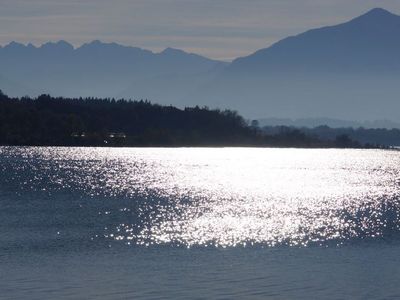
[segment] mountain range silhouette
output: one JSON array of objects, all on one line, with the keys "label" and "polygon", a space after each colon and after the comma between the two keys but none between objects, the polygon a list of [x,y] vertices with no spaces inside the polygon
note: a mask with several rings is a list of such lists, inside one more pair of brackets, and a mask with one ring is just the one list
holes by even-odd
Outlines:
[{"label": "mountain range silhouette", "polygon": [[157,103],[181,106],[202,105],[213,107],[236,109],[247,117],[264,117],[293,118],[324,117],[354,120],[390,119],[396,122],[400,121],[399,81],[400,77],[400,17],[382,8],[376,8],[343,24],[315,29],[279,41],[271,46],[244,57],[239,58],[230,63],[212,60],[202,56],[170,48],[158,53],[138,48],[94,41],[75,48],[67,42],[47,43],[39,47],[12,42],[0,49],[0,88],[6,93],[13,96],[36,95],[47,93],[57,96],[83,96],[146,99]]}]

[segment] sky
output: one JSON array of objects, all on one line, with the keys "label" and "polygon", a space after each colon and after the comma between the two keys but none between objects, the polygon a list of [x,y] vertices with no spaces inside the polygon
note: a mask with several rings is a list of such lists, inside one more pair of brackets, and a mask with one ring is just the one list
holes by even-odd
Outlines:
[{"label": "sky", "polygon": [[98,39],[107,42],[112,42],[149,49],[158,52],[167,47],[179,48],[189,52],[197,53],[214,59],[231,60],[237,57],[248,55],[259,49],[264,48],[285,37],[297,34],[309,29],[343,22],[362,14],[375,7],[381,7],[400,15],[400,0],[218,0],[0,0],[0,44],[4,45],[14,41],[38,45],[50,41],[66,40],[76,46]]}]

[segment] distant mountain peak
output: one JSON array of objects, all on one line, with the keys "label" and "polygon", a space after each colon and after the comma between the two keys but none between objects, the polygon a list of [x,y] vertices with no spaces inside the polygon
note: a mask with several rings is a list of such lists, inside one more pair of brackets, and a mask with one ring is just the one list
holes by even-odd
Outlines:
[{"label": "distant mountain peak", "polygon": [[16,49],[14,48],[22,49],[20,48],[25,48],[25,45],[24,44],[13,41],[11,42],[5,46],[5,48]]},{"label": "distant mountain peak", "polygon": [[100,45],[104,44],[102,41],[98,40],[94,40],[88,43],[90,45]]},{"label": "distant mountain peak", "polygon": [[72,44],[71,44],[68,42],[64,40],[60,40],[54,44],[56,44],[56,45],[68,47],[73,47]]},{"label": "distant mountain peak", "polygon": [[148,50],[136,47],[123,45],[114,42],[108,43],[110,42],[104,42],[100,40],[93,40],[93,41],[85,43],[76,49],[79,51],[81,50],[96,51],[133,51],[147,53],[149,54],[153,52]]},{"label": "distant mountain peak", "polygon": [[83,44],[80,48],[84,48],[88,47],[91,48],[95,48],[102,47],[108,45],[108,44],[103,42],[99,40],[94,40],[90,42],[88,42]]},{"label": "distant mountain peak", "polygon": [[387,10],[382,8],[377,7],[372,9],[363,15],[365,16],[369,15],[370,16],[381,16],[390,15],[394,15],[394,14]]},{"label": "distant mountain peak", "polygon": [[187,54],[186,52],[182,50],[169,47],[167,47],[167,48],[163,50],[160,54],[167,55],[178,55]]},{"label": "distant mountain peak", "polygon": [[388,21],[395,20],[399,20],[400,18],[398,15],[394,14],[389,11],[382,8],[375,8],[358,17],[352,20],[351,22],[358,21],[364,21],[370,23],[380,23],[390,20]]},{"label": "distant mountain peak", "polygon": [[113,42],[112,43],[104,42],[100,40],[94,40],[85,44],[86,45],[96,47],[112,46],[115,47],[127,47],[129,48],[131,46],[126,46]]},{"label": "distant mountain peak", "polygon": [[183,58],[195,60],[210,61],[208,62],[218,63],[219,66],[223,65],[227,65],[227,63],[220,61],[211,59],[195,53],[187,52],[183,50],[170,47],[167,47],[162,51],[156,54],[162,57],[164,57],[168,59],[181,59]]},{"label": "distant mountain peak", "polygon": [[46,49],[55,49],[70,50],[70,51],[74,50],[74,46],[69,43],[63,40],[61,40],[57,42],[49,42],[44,44],[39,48]]}]

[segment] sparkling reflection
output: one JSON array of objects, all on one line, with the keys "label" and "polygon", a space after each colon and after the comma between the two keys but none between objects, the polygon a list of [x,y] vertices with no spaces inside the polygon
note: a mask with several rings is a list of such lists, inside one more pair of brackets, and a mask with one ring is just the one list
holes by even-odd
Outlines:
[{"label": "sparkling reflection", "polygon": [[155,149],[67,148],[12,148],[2,147],[0,153],[4,161],[0,168],[9,175],[7,180],[20,181],[25,189],[39,190],[51,193],[58,191],[69,191],[92,198],[101,197],[111,204],[105,208],[97,211],[98,217],[111,219],[112,226],[106,226],[93,239],[103,239],[128,245],[141,245],[168,244],[187,247],[197,246],[242,247],[255,245],[268,246],[283,245],[296,246],[341,244],[351,240],[384,238],[399,232],[399,211],[400,155],[395,151],[369,150],[333,150],[225,148],[221,149],[203,148]]}]

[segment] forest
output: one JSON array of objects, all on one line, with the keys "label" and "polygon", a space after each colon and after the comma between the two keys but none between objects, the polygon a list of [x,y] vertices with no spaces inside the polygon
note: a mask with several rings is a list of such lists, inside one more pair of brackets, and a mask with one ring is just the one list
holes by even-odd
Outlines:
[{"label": "forest", "polygon": [[266,135],[278,136],[295,131],[308,137],[327,142],[333,142],[338,146],[348,140],[356,141],[359,145],[365,148],[378,148],[396,146],[400,146],[400,129],[394,128],[390,129],[384,128],[365,128],[361,127],[357,128],[348,127],[338,128],[332,128],[325,125],[320,125],[322,126],[310,127],[274,126],[268,126],[261,128]]},{"label": "forest", "polygon": [[255,132],[245,124],[245,120],[236,113],[231,111],[211,110],[199,107],[180,109],[170,106],[161,106],[145,101],[135,101],[88,98],[83,99],[55,98],[48,95],[42,95],[33,99],[28,97],[20,98],[11,98],[1,93],[0,98],[0,145],[43,145],[66,146],[156,146],[223,145],[240,145],[258,143],[262,141]]},{"label": "forest", "polygon": [[297,129],[290,129],[269,133],[248,122],[235,111],[211,109],[204,107],[189,107],[182,109],[171,106],[164,106],[153,104],[148,101],[138,101],[90,98],[74,98],[52,97],[48,95],[42,95],[36,98],[25,97],[19,98],[12,98],[0,92],[0,145],[37,146],[121,146],[130,147],[167,146],[251,146],[290,147],[344,147],[357,148],[365,146],[346,135],[342,134],[333,139],[325,140],[313,135],[307,134]]}]

